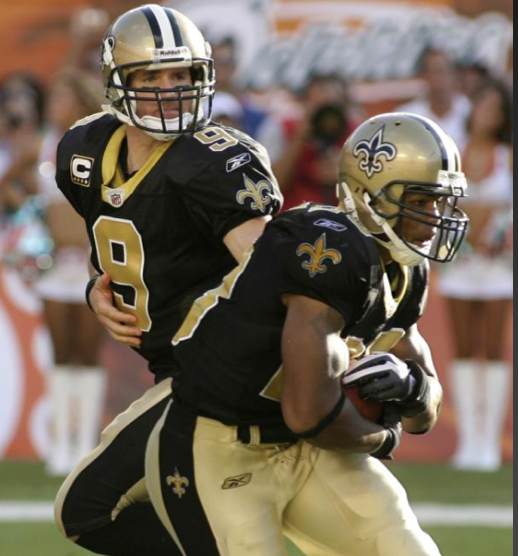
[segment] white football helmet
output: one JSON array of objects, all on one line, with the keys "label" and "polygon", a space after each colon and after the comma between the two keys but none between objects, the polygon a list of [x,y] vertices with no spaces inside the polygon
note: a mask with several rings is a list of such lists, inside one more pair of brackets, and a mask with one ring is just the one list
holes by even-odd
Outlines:
[{"label": "white football helmet", "polygon": [[[339,170],[338,194],[342,205],[361,229],[373,236],[375,240],[389,251],[393,260],[406,265],[417,265],[426,258],[439,262],[446,262],[453,259],[466,233],[469,221],[465,213],[457,207],[458,198],[467,196],[467,182],[462,172],[459,152],[453,140],[433,121],[415,114],[394,112],[375,116],[362,123],[347,140],[342,149]],[[421,245],[413,244],[400,234],[398,229],[404,218],[433,227],[433,239]],[[432,214],[406,202],[406,194],[430,195],[437,203],[437,211]]]},{"label": "white football helmet", "polygon": [[[192,21],[178,11],[155,4],[147,4],[131,10],[121,15],[109,29],[103,41],[101,63],[106,97],[110,103],[102,107],[124,123],[137,127],[159,140],[168,140],[183,133],[191,133],[203,127],[210,121],[215,81],[214,67],[210,46]],[[190,68],[193,86],[180,86],[166,89],[157,87],[135,88],[130,85],[128,77],[137,69],[158,70],[169,68]],[[150,101],[149,94],[154,93],[160,117],[149,116],[139,117],[136,111],[136,100]],[[178,117],[168,119],[164,117],[163,103],[172,100],[179,101],[180,113]],[[185,101],[189,101],[190,108],[184,112]]]}]

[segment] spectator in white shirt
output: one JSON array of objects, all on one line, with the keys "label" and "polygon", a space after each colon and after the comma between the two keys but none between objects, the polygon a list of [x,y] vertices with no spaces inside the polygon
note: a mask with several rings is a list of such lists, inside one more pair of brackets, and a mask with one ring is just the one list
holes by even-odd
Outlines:
[{"label": "spectator in white shirt", "polygon": [[459,92],[459,82],[456,68],[453,62],[445,52],[434,48],[427,48],[422,53],[417,66],[418,74],[426,82],[426,91],[424,96],[398,107],[398,111],[412,112],[430,118],[439,124],[455,141],[462,150],[466,140],[466,123],[471,107],[469,99]]}]

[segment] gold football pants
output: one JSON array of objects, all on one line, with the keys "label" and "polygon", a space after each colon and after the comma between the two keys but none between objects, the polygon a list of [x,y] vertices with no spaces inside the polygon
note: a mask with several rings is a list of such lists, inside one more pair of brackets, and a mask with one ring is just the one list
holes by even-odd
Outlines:
[{"label": "gold football pants", "polygon": [[408,502],[404,488],[381,462],[369,456],[319,449],[304,441],[293,444],[260,444],[259,431],[251,427],[251,444],[244,444],[237,440],[237,428],[209,419],[188,414],[178,403],[170,402],[151,433],[146,452],[146,483],[151,500],[162,522],[184,556],[287,556],[283,535],[287,535],[308,556],[440,556],[437,547],[430,537],[421,530]]}]

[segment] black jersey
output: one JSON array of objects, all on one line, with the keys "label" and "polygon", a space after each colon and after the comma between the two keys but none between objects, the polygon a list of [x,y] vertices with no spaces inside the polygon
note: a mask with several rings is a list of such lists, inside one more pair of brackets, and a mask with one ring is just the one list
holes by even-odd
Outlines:
[{"label": "black jersey", "polygon": [[173,389],[177,399],[201,413],[229,424],[283,425],[279,401],[281,378],[281,335],[286,313],[281,297],[285,293],[304,295],[324,302],[340,312],[346,324],[341,334],[349,347],[352,357],[359,357],[371,350],[390,350],[422,313],[427,289],[428,265],[424,263],[416,267],[401,267],[391,280],[391,272],[383,267],[377,245],[371,237],[362,233],[343,212],[331,207],[307,205],[277,216],[267,227],[247,262],[229,274],[220,286],[197,300],[173,340],[181,371]]},{"label": "black jersey", "polygon": [[231,128],[213,124],[194,134],[181,136],[173,142],[160,142],[144,166],[132,176],[125,176],[119,163],[120,152],[125,140],[125,128],[114,117],[100,113],[81,120],[66,133],[58,146],[56,179],[59,188],[85,221],[92,248],[91,262],[98,272],[106,271],[110,275],[116,304],[122,309],[136,315],[138,325],[144,332],[138,352],[148,360],[151,371],[171,371],[173,359],[170,337],[182,321],[194,298],[218,282],[236,263],[222,241],[227,232],[249,219],[278,212],[282,199],[264,148],[247,136]]}]

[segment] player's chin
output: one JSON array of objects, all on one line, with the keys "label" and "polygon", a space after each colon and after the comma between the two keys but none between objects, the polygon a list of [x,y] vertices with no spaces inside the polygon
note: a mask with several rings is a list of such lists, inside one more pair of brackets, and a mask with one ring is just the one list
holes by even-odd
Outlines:
[{"label": "player's chin", "polygon": [[170,109],[168,110],[163,110],[162,114],[159,112],[155,112],[151,115],[154,117],[160,119],[163,117],[166,120],[170,120],[175,119],[179,117],[179,111]]},{"label": "player's chin", "polygon": [[422,237],[416,238],[410,241],[411,244],[420,251],[426,253],[430,251],[435,237],[435,234],[431,236],[427,235],[426,237]]}]

